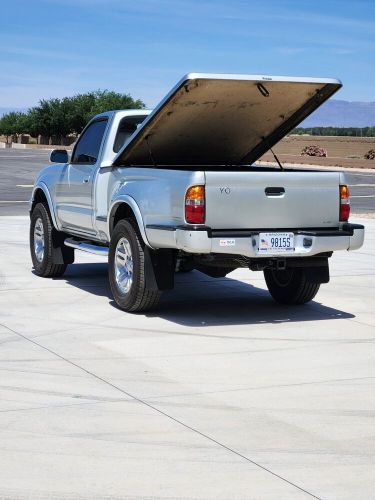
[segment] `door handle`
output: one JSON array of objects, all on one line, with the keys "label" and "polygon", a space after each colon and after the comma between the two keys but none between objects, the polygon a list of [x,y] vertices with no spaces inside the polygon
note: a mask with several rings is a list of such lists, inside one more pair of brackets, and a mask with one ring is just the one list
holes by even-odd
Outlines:
[{"label": "door handle", "polygon": [[266,186],[265,191],[266,196],[271,197],[281,196],[285,194],[285,188],[281,187],[267,187]]}]

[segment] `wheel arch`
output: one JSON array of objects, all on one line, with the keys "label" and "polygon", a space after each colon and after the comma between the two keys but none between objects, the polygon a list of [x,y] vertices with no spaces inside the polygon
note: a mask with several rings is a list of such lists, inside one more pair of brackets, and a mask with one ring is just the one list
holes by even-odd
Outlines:
[{"label": "wheel arch", "polygon": [[59,230],[52,200],[51,196],[47,187],[44,183],[39,183],[41,184],[36,185],[33,190],[32,195],[30,202],[30,216],[37,203],[45,203],[47,206],[55,229]]},{"label": "wheel arch", "polygon": [[141,212],[135,200],[131,197],[127,195],[124,195],[120,198],[113,202],[111,206],[109,211],[108,222],[108,234],[110,239],[115,226],[119,220],[127,218],[132,218],[136,221],[141,235],[144,242],[148,247],[152,248],[147,238],[144,224]]}]

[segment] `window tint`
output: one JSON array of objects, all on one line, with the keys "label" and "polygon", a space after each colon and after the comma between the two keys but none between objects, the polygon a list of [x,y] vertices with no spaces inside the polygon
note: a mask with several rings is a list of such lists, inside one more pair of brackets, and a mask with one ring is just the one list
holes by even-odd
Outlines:
[{"label": "window tint", "polygon": [[138,115],[136,116],[132,116],[124,117],[120,122],[114,143],[113,151],[117,153],[128,140],[131,136],[145,119],[148,115]]},{"label": "window tint", "polygon": [[107,123],[107,120],[100,120],[92,123],[81,136],[76,146],[73,154],[72,163],[85,163],[94,164],[97,160],[100,148]]}]

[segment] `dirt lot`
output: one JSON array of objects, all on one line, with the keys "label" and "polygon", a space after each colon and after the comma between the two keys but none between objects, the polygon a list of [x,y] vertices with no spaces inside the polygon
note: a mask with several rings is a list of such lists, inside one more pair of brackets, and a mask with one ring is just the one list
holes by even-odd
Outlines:
[{"label": "dirt lot", "polygon": [[[300,163],[316,165],[363,168],[375,168],[375,160],[365,160],[363,157],[365,153],[371,149],[375,149],[375,138],[348,137],[300,136],[293,135],[287,137],[282,140],[273,148],[282,163]],[[324,158],[320,158],[300,155],[301,151],[304,147],[311,145],[317,145],[327,150],[328,157]],[[271,153],[266,153],[259,161],[274,161],[273,157]]]}]

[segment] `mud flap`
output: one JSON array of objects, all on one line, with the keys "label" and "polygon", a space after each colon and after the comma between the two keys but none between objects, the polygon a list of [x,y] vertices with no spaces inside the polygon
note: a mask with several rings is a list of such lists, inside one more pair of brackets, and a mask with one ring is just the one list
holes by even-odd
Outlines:
[{"label": "mud flap", "polygon": [[169,249],[162,249],[155,251],[146,246],[144,247],[145,264],[145,277],[147,289],[154,291],[159,290],[161,291],[166,290],[174,289],[174,280],[176,260],[174,251]]},{"label": "mud flap", "polygon": [[70,247],[64,246],[64,241],[67,235],[53,228],[51,233],[52,237],[52,259],[54,264],[70,264],[74,263],[74,249]]}]

